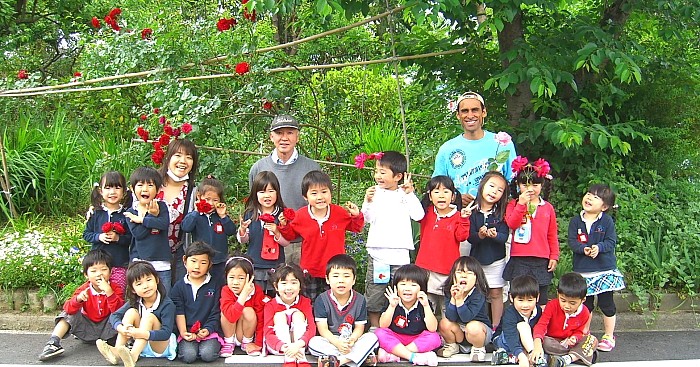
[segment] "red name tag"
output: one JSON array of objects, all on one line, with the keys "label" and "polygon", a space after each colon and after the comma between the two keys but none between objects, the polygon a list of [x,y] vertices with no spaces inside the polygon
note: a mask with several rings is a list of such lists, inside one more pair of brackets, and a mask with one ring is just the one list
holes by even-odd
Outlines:
[{"label": "red name tag", "polygon": [[224,233],[223,232],[223,228],[221,223],[217,223],[214,227],[214,231],[218,234]]},{"label": "red name tag", "polygon": [[587,235],[584,233],[580,233],[578,236],[580,242],[583,243],[587,243]]}]

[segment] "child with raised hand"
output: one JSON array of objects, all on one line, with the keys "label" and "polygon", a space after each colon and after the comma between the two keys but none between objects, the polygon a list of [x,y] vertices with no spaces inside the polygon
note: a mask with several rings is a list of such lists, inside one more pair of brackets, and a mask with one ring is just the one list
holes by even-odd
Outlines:
[{"label": "child with raised hand", "polygon": [[[173,330],[175,319],[175,306],[171,299],[166,296],[164,286],[159,277],[158,273],[150,263],[145,261],[136,261],[131,263],[127,271],[127,278],[126,303],[109,317],[109,322],[117,332],[117,337],[114,347],[108,345],[106,341],[99,338],[96,342],[97,349],[110,364],[116,365],[120,359],[125,367],[134,367],[140,357],[165,358],[173,361],[176,357],[177,340]],[[133,345],[130,350],[125,344],[133,339]]]},{"label": "child with raised hand", "polygon": [[446,300],[445,315],[439,322],[439,331],[446,344],[436,353],[442,357],[449,357],[459,352],[459,346],[466,338],[466,342],[472,345],[470,357],[471,362],[484,362],[486,353],[485,345],[490,343],[492,335],[491,323],[488,317],[486,298],[488,290],[488,285],[482,267],[476,259],[470,256],[462,256],[457,259],[452,266],[449,276],[443,287]]},{"label": "child with raised hand", "polygon": [[103,249],[111,256],[112,264],[110,282],[118,284],[122,290],[126,288],[126,271],[129,261],[129,249],[132,239],[124,212],[127,208],[131,208],[132,196],[127,190],[126,178],[119,171],[108,171],[102,175],[99,182],[94,185],[91,195],[91,209],[87,214],[87,220],[85,229],[83,233],[83,239],[91,244],[91,250]]},{"label": "child with raised hand", "polygon": [[[169,293],[171,286],[171,264],[172,256],[168,240],[169,216],[166,204],[155,199],[162,182],[161,175],[154,169],[149,167],[139,167],[130,175],[130,184],[137,201],[134,207],[127,210],[124,214],[128,220],[128,225],[133,237],[133,242],[130,255],[132,261],[142,260],[150,263],[157,272],[166,293]],[[127,283],[127,289],[132,285]]]},{"label": "child with raised hand", "polygon": [[550,300],[542,312],[542,316],[533,329],[534,345],[533,351],[530,355],[530,361],[535,364],[542,359],[545,353],[550,355],[549,367],[564,367],[578,360],[589,366],[594,363],[597,357],[596,347],[598,343],[596,338],[589,333],[590,313],[583,303],[586,297],[587,286],[585,280],[580,274],[571,272],[563,275],[559,281],[557,292],[557,299]]},{"label": "child with raised hand", "polygon": [[233,235],[236,231],[236,226],[227,214],[227,207],[224,201],[224,187],[220,181],[210,175],[201,181],[197,188],[197,202],[194,210],[185,216],[181,224],[181,231],[193,234],[193,241],[201,241],[210,245],[215,251],[209,273],[216,282],[221,282],[224,276],[224,268],[228,255],[228,237]]},{"label": "child with raised hand", "polygon": [[518,156],[512,163],[512,168],[516,176],[512,183],[511,194],[516,198],[510,201],[506,209],[505,221],[513,232],[510,253],[510,258],[503,272],[503,278],[509,281],[520,275],[532,275],[538,282],[540,286],[540,292],[539,305],[545,305],[548,300],[548,292],[559,257],[558,227],[554,207],[546,200],[549,194],[551,177],[549,174],[550,166],[548,162],[541,158],[530,164],[526,158]]},{"label": "child with raised hand", "polygon": [[380,327],[374,331],[379,341],[378,360],[383,363],[390,362],[399,362],[401,358],[408,360],[415,365],[437,366],[438,362],[436,354],[432,351],[441,345],[440,336],[437,332],[438,322],[433,312],[426,292],[428,279],[428,273],[423,269],[411,263],[400,267],[396,272],[391,286],[387,288],[385,295],[389,301],[388,308],[380,315]]},{"label": "child with raised hand", "polygon": [[422,219],[425,214],[420,202],[414,191],[414,187],[410,175],[406,174],[407,162],[405,155],[395,151],[386,151],[378,158],[374,174],[376,185],[367,189],[361,211],[369,225],[366,247],[371,261],[367,265],[365,294],[370,325],[376,328],[379,324],[379,317],[387,302],[384,293],[396,270],[402,265],[410,263],[410,250],[414,250],[414,245],[411,220],[418,221]]},{"label": "child with raised hand", "polygon": [[284,211],[288,214],[290,222],[294,215],[294,210],[286,209],[280,193],[280,184],[275,174],[270,171],[261,171],[253,179],[244,214],[240,220],[240,226],[236,234],[237,239],[241,244],[249,243],[246,254],[252,259],[254,270],[254,280],[262,289],[265,294],[273,296],[275,291],[269,279],[269,271],[285,261],[285,248],[290,242],[282,236],[278,228],[280,218],[284,218]]},{"label": "child with raised hand", "polygon": [[604,334],[598,345],[598,351],[611,351],[615,346],[615,339],[614,332],[616,320],[616,309],[613,297],[613,291],[624,289],[625,285],[622,273],[617,268],[615,250],[617,239],[614,220],[606,212],[615,205],[615,195],[609,186],[602,184],[594,184],[588,190],[582,200],[583,209],[578,216],[571,219],[568,230],[568,243],[573,252],[573,271],[580,273],[586,280],[588,286],[585,304],[589,311],[593,312],[594,304],[594,299],[597,295],[597,304],[603,314],[603,320]]},{"label": "child with raised hand", "polygon": [[109,323],[108,317],[124,304],[124,298],[123,290],[118,284],[110,282],[111,257],[106,251],[98,249],[89,251],[82,260],[83,273],[88,280],[75,290],[71,298],[67,300],[63,306],[63,311],[55,318],[55,326],[49,339],[39,357],[39,361],[46,361],[64,353],[60,340],[70,334],[85,342],[92,342],[100,339],[109,340],[115,337],[116,333]]},{"label": "child with raised hand", "polygon": [[[507,306],[503,315],[502,321],[494,333],[493,343],[497,349],[492,356],[491,365],[517,364],[521,367],[530,367],[530,357],[534,348],[533,334],[532,330],[539,320],[542,314],[542,309],[537,303],[539,295],[539,286],[536,279],[529,275],[523,275],[514,278],[510,283],[509,299],[511,304]],[[546,359],[540,358],[533,363],[535,367],[547,367]]]},{"label": "child with raised hand", "polygon": [[219,306],[220,292],[220,283],[209,273],[216,251],[208,244],[197,240],[188,246],[182,260],[185,266],[187,273],[184,278],[177,281],[173,286],[170,297],[175,305],[175,322],[178,333],[177,355],[180,360],[188,364],[195,362],[198,358],[205,362],[211,362],[218,359],[222,341],[217,332],[220,326],[220,310]]},{"label": "child with raised hand", "polygon": [[491,308],[491,318],[494,329],[499,325],[503,311],[503,289],[505,282],[502,275],[506,264],[506,248],[505,244],[510,234],[510,230],[504,220],[505,212],[509,197],[509,185],[502,173],[495,171],[490,171],[484,175],[479,185],[476,198],[477,208],[470,217],[470,233],[468,241],[471,245],[470,255],[479,261],[482,266],[489,287],[487,299]]},{"label": "child with raised hand", "polygon": [[263,342],[263,312],[265,306],[271,299],[255,281],[253,264],[249,258],[241,256],[235,256],[228,259],[225,269],[226,279],[226,285],[222,286],[220,303],[221,311],[221,325],[224,338],[224,342],[219,355],[223,357],[230,357],[233,353],[236,346],[240,346],[248,355],[256,356],[261,354]]},{"label": "child with raised hand", "polygon": [[325,278],[325,265],[332,256],[345,253],[345,232],[349,231],[359,233],[364,225],[364,217],[355,203],[348,202],[342,207],[332,203],[332,183],[330,177],[322,171],[311,171],[305,175],[302,181],[302,193],[305,199],[309,204],[297,210],[294,219],[288,222],[285,217],[281,220],[279,229],[284,237],[290,241],[299,236],[302,238],[300,265],[311,277],[307,290],[307,294],[312,301],[319,294],[328,289]]},{"label": "child with raised hand", "polygon": [[[319,336],[313,336],[309,342],[309,349],[312,355],[319,357],[321,361],[325,360],[328,366],[347,365],[353,367],[361,366],[379,345],[376,335],[372,333],[365,333],[367,321],[367,308],[366,301],[362,294],[356,292],[351,288],[355,283],[356,263],[353,258],[345,254],[340,254],[332,257],[326,267],[326,279],[331,289],[318,296],[314,303],[314,315]],[[376,360],[372,361],[376,364]]]},{"label": "child with raised hand", "polygon": [[264,310],[264,338],[267,351],[275,355],[284,355],[284,362],[283,367],[310,367],[305,355],[305,349],[311,339],[316,333],[316,324],[312,321],[313,317],[311,300],[300,293],[304,285],[304,273],[297,264],[282,264],[275,269],[272,281],[278,295],[266,304]]},{"label": "child with raised hand", "polygon": [[426,291],[437,312],[442,314],[444,310],[443,284],[447,281],[452,265],[460,256],[459,244],[468,238],[470,229],[469,217],[477,203],[471,202],[467,208],[461,208],[461,197],[452,180],[446,176],[435,176],[427,183],[425,192],[422,200],[425,215],[420,222],[420,244],[415,264],[429,271],[429,278]]}]

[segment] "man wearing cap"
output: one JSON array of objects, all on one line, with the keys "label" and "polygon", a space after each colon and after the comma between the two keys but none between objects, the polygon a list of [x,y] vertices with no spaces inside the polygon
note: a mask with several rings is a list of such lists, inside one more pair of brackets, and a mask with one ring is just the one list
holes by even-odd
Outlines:
[{"label": "man wearing cap", "polygon": [[509,150],[508,160],[498,168],[510,182],[512,175],[511,164],[517,155],[512,141],[504,146],[499,146],[494,133],[483,129],[484,120],[487,115],[483,97],[476,92],[467,92],[458,98],[457,105],[456,117],[463,127],[464,133],[446,142],[440,147],[436,158],[433,176],[445,175],[451,178],[462,195],[462,205],[467,205],[473,201],[476,195],[480,181],[488,171],[488,160],[495,157],[497,152]]},{"label": "man wearing cap", "polygon": [[[251,187],[255,176],[261,171],[272,171],[277,177],[280,183],[281,195],[285,205],[295,210],[307,204],[302,195],[301,188],[302,179],[308,172],[321,169],[318,163],[302,155],[297,151],[296,146],[299,139],[299,123],[295,118],[289,115],[282,114],[275,117],[270,125],[270,138],[275,147],[271,154],[255,162],[249,171],[249,188]],[[300,255],[300,242],[292,242],[285,250],[286,260],[298,264]]]}]

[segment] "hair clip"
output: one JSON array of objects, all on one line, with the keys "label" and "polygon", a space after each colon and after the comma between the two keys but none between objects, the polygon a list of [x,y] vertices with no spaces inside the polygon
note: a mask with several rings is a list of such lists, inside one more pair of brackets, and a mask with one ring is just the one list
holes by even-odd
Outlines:
[{"label": "hair clip", "polygon": [[93,185],[93,187],[98,188],[96,187],[100,187],[100,184],[98,182],[94,182]]},{"label": "hair clip", "polygon": [[205,177],[208,179],[217,179],[211,174],[209,174]]},{"label": "hair clip", "polygon": [[226,262],[226,266],[233,260],[244,260],[251,264],[251,266],[253,266],[252,262],[248,259],[244,257],[238,256],[232,256],[234,257],[230,257]]}]

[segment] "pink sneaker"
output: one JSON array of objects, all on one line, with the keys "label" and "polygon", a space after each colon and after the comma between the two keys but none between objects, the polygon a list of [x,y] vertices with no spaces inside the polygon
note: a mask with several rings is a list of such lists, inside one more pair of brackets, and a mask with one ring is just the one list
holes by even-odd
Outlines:
[{"label": "pink sneaker", "polygon": [[438,366],[438,361],[437,356],[434,352],[430,351],[431,352],[419,353],[414,353],[412,362],[414,365],[433,366]]},{"label": "pink sneaker", "polygon": [[378,361],[382,363],[386,363],[399,362],[400,358],[399,357],[388,352],[381,348],[379,348],[378,351],[377,357]]},{"label": "pink sneaker", "polygon": [[219,356],[224,358],[231,357],[233,354],[235,347],[236,346],[232,343],[224,343],[221,348],[219,354]]},{"label": "pink sneaker", "polygon": [[610,337],[612,336],[605,334],[598,343],[597,350],[604,352],[608,352],[615,348],[616,341],[614,336]]}]

